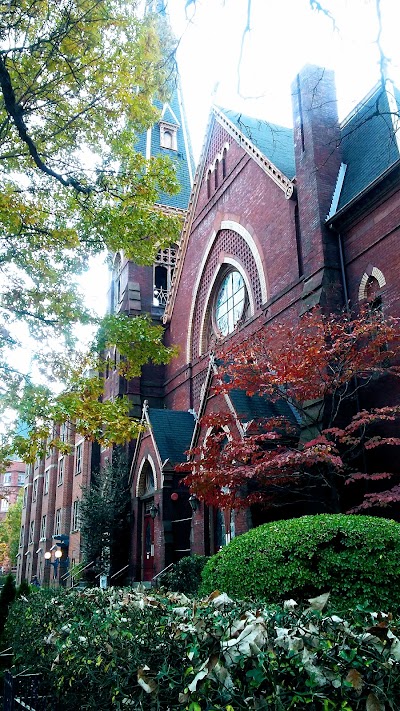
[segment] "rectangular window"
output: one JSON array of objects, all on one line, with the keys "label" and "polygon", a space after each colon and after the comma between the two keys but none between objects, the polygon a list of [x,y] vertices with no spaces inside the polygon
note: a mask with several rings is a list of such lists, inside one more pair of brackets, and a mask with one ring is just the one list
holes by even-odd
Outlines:
[{"label": "rectangular window", "polygon": [[76,475],[80,474],[82,470],[82,443],[81,443],[77,445],[76,450],[75,473]]},{"label": "rectangular window", "polygon": [[76,499],[73,503],[72,520],[72,530],[74,531],[79,530],[79,507],[80,501]]},{"label": "rectangular window", "polygon": [[20,548],[23,547],[24,543],[24,526],[21,526],[20,531],[19,546]]},{"label": "rectangular window", "polygon": [[35,522],[33,521],[30,522],[29,535],[29,544],[32,544],[34,540],[34,530]]},{"label": "rectangular window", "polygon": [[27,502],[28,491],[27,487],[24,488],[23,501],[23,508],[26,508]]},{"label": "rectangular window", "polygon": [[54,535],[60,535],[61,531],[61,509],[57,509],[55,517],[55,524],[54,531]]},{"label": "rectangular window", "polygon": [[38,483],[38,478],[36,478],[33,483],[33,490],[32,497],[32,501],[36,501],[37,497]]},{"label": "rectangular window", "polygon": [[65,421],[60,427],[60,438],[61,442],[66,442],[67,440],[67,424]]},{"label": "rectangular window", "polygon": [[2,498],[0,501],[0,512],[4,513],[7,512],[8,512],[9,506],[9,502],[7,498]]},{"label": "rectangular window", "polygon": [[3,482],[5,486],[11,485],[11,472],[6,472],[4,475],[4,477]]},{"label": "rectangular window", "polygon": [[46,539],[46,522],[47,516],[45,515],[43,515],[41,520],[40,535],[40,539]]},{"label": "rectangular window", "polygon": [[50,471],[48,468],[44,473],[44,478],[43,493],[44,495],[48,494],[49,488],[49,481]]},{"label": "rectangular window", "polygon": [[18,485],[20,486],[24,485],[25,481],[25,473],[19,473],[18,476]]},{"label": "rectangular window", "polygon": [[64,464],[64,458],[63,458],[59,460],[58,467],[58,472],[57,485],[59,486],[63,484]]}]

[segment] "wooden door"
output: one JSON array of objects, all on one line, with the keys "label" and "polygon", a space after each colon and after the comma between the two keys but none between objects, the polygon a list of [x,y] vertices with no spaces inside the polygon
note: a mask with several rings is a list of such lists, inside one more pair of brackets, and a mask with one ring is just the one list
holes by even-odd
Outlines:
[{"label": "wooden door", "polygon": [[144,511],[143,536],[142,557],[143,565],[143,581],[151,581],[154,575],[154,521],[148,512]]}]

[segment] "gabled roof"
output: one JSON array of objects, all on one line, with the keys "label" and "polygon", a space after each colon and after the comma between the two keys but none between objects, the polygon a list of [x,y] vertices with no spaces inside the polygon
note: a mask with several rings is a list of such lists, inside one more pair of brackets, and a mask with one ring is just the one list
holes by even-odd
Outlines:
[{"label": "gabled roof", "polygon": [[273,164],[289,178],[292,178],[295,174],[295,165],[294,146],[293,129],[273,124],[267,121],[247,116],[243,114],[222,108],[218,108]]},{"label": "gabled roof", "polygon": [[186,461],[185,453],[189,448],[195,425],[194,415],[186,411],[175,411],[164,409],[157,409],[149,408],[147,412],[152,431],[153,437],[160,456],[161,462],[168,460],[174,464]]},{"label": "gabled roof", "polygon": [[342,159],[346,169],[335,213],[340,211],[373,183],[400,159],[399,145],[400,135],[395,134],[399,127],[399,118],[400,96],[398,90],[388,84],[385,90],[380,82],[357,106],[341,126],[341,135]]},{"label": "gabled roof", "polygon": [[295,426],[299,424],[300,420],[295,410],[287,401],[283,400],[272,401],[263,396],[256,395],[248,396],[244,390],[234,389],[228,392],[228,396],[232,403],[238,417],[241,422],[248,422],[252,420],[276,418],[283,417]]},{"label": "gabled roof", "polygon": [[[205,163],[209,146],[215,125],[220,124],[227,132],[252,158],[284,193],[287,200],[294,196],[294,183],[280,166],[276,164],[265,151],[272,152],[276,160],[288,170],[290,175],[294,176],[294,168],[293,145],[290,149],[290,129],[286,129],[255,119],[251,119],[235,112],[220,109],[214,105],[211,111],[200,160],[197,168],[189,201],[188,209],[182,231],[175,271],[164,314],[163,320],[166,324],[171,318],[176,296],[176,291],[182,271],[192,224],[196,209],[198,197],[206,167]],[[259,144],[254,143],[254,138]]]}]

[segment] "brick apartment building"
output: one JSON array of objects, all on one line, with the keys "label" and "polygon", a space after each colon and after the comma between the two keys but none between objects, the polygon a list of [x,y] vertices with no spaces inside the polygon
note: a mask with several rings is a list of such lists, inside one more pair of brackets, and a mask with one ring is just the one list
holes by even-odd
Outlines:
[{"label": "brick apartment building", "polygon": [[[179,345],[179,355],[166,367],[145,366],[141,377],[127,384],[112,367],[119,354],[108,353],[109,366],[106,372],[106,396],[127,394],[146,427],[136,443],[132,443],[130,475],[132,507],[130,580],[150,580],[172,562],[191,552],[208,554],[256,523],[252,513],[219,512],[192,501],[174,470],[193,441],[201,441],[206,434],[198,423],[198,416],[214,411],[236,412],[239,432],[242,416],[252,419],[254,403],[243,395],[215,395],[211,389],[214,370],[212,352],[217,340],[244,337],[277,320],[292,323],[318,303],[329,310],[349,301],[354,306],[373,295],[381,300],[384,311],[400,317],[398,275],[400,267],[400,134],[398,122],[399,93],[388,82],[373,89],[341,125],[338,120],[333,72],[307,65],[293,83],[293,130],[218,108],[212,110],[201,157],[190,193],[190,149],[179,104],[164,108],[161,123],[143,138],[143,150],[166,150],[181,160],[182,180],[181,204],[164,203],[174,209],[187,209],[179,245],[160,253],[154,268],[134,265],[121,254],[115,255],[109,308],[133,315],[144,312],[165,323],[165,342]],[[90,472],[102,455],[67,428],[74,452],[62,458],[56,451],[30,469],[27,487],[18,568],[20,577],[49,576],[51,566],[45,567],[43,557],[55,535],[69,536],[69,561],[71,566],[80,561],[79,518],[80,485],[90,481]]]},{"label": "brick apartment building", "polygon": [[0,475],[0,521],[4,519],[8,511],[10,506],[16,502],[19,493],[25,482],[25,465],[22,461],[11,461],[5,472]]}]

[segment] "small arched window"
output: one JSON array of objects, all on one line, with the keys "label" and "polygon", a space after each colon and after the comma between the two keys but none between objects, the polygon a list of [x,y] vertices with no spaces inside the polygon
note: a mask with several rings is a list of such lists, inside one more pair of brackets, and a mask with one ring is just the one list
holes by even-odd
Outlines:
[{"label": "small arched window", "polygon": [[215,163],[214,177],[214,181],[215,189],[219,188],[218,187],[219,181],[219,174],[218,176],[219,168],[219,160],[217,159]]},{"label": "small arched window", "polygon": [[227,148],[225,147],[223,151],[222,160],[222,177],[224,180],[227,174]]},{"label": "small arched window", "polygon": [[163,147],[167,149],[172,149],[173,145],[173,136],[171,131],[167,130],[165,130],[163,136]]},{"label": "small arched window", "polygon": [[207,174],[207,197],[210,198],[211,196],[211,171],[209,170]]}]

